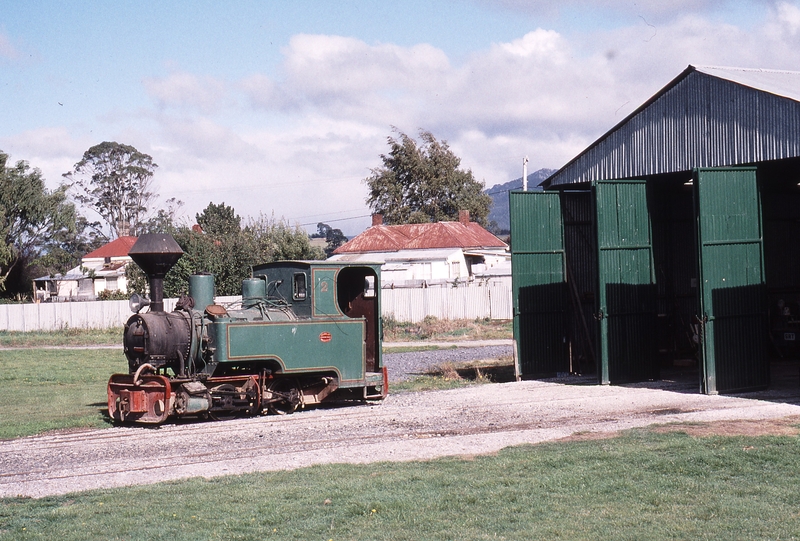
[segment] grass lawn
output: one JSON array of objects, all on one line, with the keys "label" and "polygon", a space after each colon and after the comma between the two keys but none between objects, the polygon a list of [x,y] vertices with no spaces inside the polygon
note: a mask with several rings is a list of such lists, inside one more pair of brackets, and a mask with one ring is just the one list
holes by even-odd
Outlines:
[{"label": "grass lawn", "polygon": [[398,322],[390,318],[383,318],[384,342],[445,341],[483,340],[496,339],[511,339],[513,334],[511,320],[490,320],[486,319],[470,320],[442,320],[429,316],[419,323]]},{"label": "grass lawn", "polygon": [[20,350],[0,350],[0,440],[39,433],[54,429],[108,426],[106,384],[111,373],[127,372],[127,362],[121,350],[24,349]]},{"label": "grass lawn", "polygon": [[0,331],[0,347],[38,347],[104,345],[115,345],[121,347],[122,343],[123,329],[121,327],[106,329],[67,329],[50,332],[32,332]]},{"label": "grass lawn", "polygon": [[800,443],[797,436],[727,437],[692,437],[685,434],[635,430],[615,439],[553,443],[507,449],[495,455],[424,462],[318,466],[298,470],[97,491],[40,499],[0,499],[0,539],[119,540],[349,540],[628,539],[632,540],[699,539],[797,539],[800,535]]}]

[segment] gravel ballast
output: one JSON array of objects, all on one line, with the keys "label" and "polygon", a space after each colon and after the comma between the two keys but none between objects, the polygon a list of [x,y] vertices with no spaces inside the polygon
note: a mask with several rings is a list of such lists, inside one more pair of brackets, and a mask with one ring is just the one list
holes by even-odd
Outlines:
[{"label": "gravel ballast", "polygon": [[497,359],[503,357],[511,357],[513,348],[509,345],[494,345],[450,348],[446,346],[440,349],[423,351],[394,353],[390,352],[384,354],[384,361],[388,369],[390,382],[405,381],[426,373],[446,363],[459,363],[489,359]]},{"label": "gravel ballast", "polygon": [[[423,460],[439,457],[491,453],[509,445],[530,444],[568,437],[576,433],[601,434],[658,423],[739,420],[771,420],[800,415],[797,388],[783,394],[754,392],[746,397],[708,396],[696,393],[696,385],[669,381],[635,385],[597,386],[582,378],[563,378],[559,380],[476,385],[446,391],[393,393],[383,403],[311,409],[286,416],[269,416],[228,421],[168,424],[158,428],[121,427],[46,435],[0,442],[0,497],[19,496],[40,497],[92,489],[151,483],[198,476],[207,477],[262,471],[294,469],[315,464]],[[448,362],[455,355],[491,357],[490,350],[463,352],[459,349],[386,355],[386,362],[398,377],[425,370],[432,363]]]}]

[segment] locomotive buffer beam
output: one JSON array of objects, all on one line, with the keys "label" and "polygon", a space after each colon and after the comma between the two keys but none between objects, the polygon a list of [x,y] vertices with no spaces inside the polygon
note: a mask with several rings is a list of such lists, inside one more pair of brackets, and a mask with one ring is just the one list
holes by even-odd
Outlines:
[{"label": "locomotive buffer beam", "polygon": [[172,411],[174,398],[170,381],[167,377],[154,374],[116,374],[111,376],[107,387],[108,401],[108,412],[111,419],[118,422],[134,422],[148,424],[160,424],[166,421]]}]

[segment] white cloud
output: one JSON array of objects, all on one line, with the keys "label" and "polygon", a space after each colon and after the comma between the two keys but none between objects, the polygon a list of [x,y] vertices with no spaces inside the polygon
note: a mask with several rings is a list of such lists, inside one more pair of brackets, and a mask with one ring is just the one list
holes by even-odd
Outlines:
[{"label": "white cloud", "polygon": [[200,110],[207,113],[216,111],[220,107],[220,103],[226,93],[225,84],[221,81],[207,76],[201,77],[185,72],[175,72],[164,78],[146,78],[143,82],[144,87],[148,94],[155,99],[161,107],[191,108]]},{"label": "white cloud", "polygon": [[[459,65],[452,64],[444,52],[429,45],[404,47],[336,36],[298,35],[283,49],[284,59],[279,79],[256,74],[224,87],[247,98],[239,101],[227,94],[223,102],[244,104],[244,109],[213,118],[159,116],[164,145],[177,149],[168,160],[170,170],[192,172],[194,193],[200,190],[204,199],[223,197],[243,214],[274,211],[283,216],[311,216],[364,207],[364,178],[379,162],[391,124],[414,136],[419,128],[430,129],[439,139],[446,139],[462,159],[462,164],[489,186],[520,176],[522,156],[529,155],[532,168],[561,166],[659,90],[691,63],[757,66],[782,50],[782,67],[788,69],[800,67],[800,56],[785,41],[799,19],[794,5],[780,4],[754,33],[694,14],[684,15],[654,28],[640,19],[628,27],[570,37],[544,27],[470,55]],[[236,125],[235,115],[250,116],[249,126]],[[232,185],[245,187],[231,192]]]},{"label": "white cloud", "polygon": [[[468,169],[489,186],[521,176],[521,157],[529,155],[531,169],[560,167],[658,91],[691,63],[800,70],[800,10],[795,3],[776,3],[764,21],[754,21],[747,30],[703,15],[707,3],[685,1],[686,12],[658,22],[632,16],[630,25],[596,32],[567,35],[544,26],[476,51],[456,62],[432,45],[401,46],[388,43],[370,43],[350,37],[300,34],[293,37],[282,50],[284,59],[275,77],[259,72],[230,82],[176,68],[166,77],[143,79],[143,88],[153,100],[150,110],[122,119],[101,117],[94,133],[104,132],[106,139],[128,142],[151,154],[160,167],[155,175],[163,197],[176,197],[187,202],[186,213],[192,217],[211,201],[230,204],[243,216],[256,216],[262,212],[311,223],[333,216],[366,214],[364,177],[379,164],[392,124],[413,136],[421,127],[448,141]],[[0,147],[60,176],[97,140],[87,141],[64,128],[28,132],[1,142]],[[623,0],[607,3],[622,10]],[[345,223],[338,223],[348,233],[356,232]],[[643,6],[656,11],[654,1]]]},{"label": "white cloud", "polygon": [[447,83],[447,76],[452,70],[445,54],[440,50],[425,44],[406,48],[389,44],[369,45],[357,39],[336,36],[296,35],[283,50],[285,58],[282,69],[283,77],[281,81],[275,81],[261,75],[252,76],[242,83],[253,105],[271,110],[314,111],[325,110],[329,115],[344,119],[356,117],[384,123],[393,111],[417,109],[419,99],[440,91]]},{"label": "white cloud", "polygon": [[536,31],[530,32],[521,38],[508,43],[499,44],[504,51],[514,55],[527,58],[533,56],[543,59],[554,57],[562,61],[564,60],[563,55],[565,44],[563,39],[557,32],[550,30],[537,29]]},{"label": "white cloud", "polygon": [[16,134],[12,137],[0,139],[0,146],[10,157],[12,162],[23,160],[41,171],[49,188],[54,190],[62,181],[62,174],[68,172],[92,144],[97,144],[79,137],[75,137],[66,127],[48,127],[31,130]]}]

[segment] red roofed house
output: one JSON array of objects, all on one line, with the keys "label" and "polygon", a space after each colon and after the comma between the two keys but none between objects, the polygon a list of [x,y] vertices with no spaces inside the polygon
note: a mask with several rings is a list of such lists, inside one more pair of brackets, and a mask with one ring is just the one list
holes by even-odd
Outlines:
[{"label": "red roofed house", "polygon": [[477,279],[487,280],[493,277],[510,276],[510,257],[507,244],[502,241],[475,222],[469,222],[469,211],[459,211],[459,222],[444,222],[387,226],[382,224],[382,215],[373,215],[373,226],[335,250],[331,260],[348,261],[366,261],[382,263],[382,287],[412,287],[441,285],[466,284]]},{"label": "red roofed house", "polygon": [[113,292],[127,292],[127,283],[125,270],[128,263],[133,260],[127,255],[138,237],[124,236],[116,239],[87,254],[83,257],[80,265],[68,271],[65,275],[45,276],[34,280],[34,286],[35,298],[40,301],[45,300],[95,300],[99,294],[106,290]]}]

